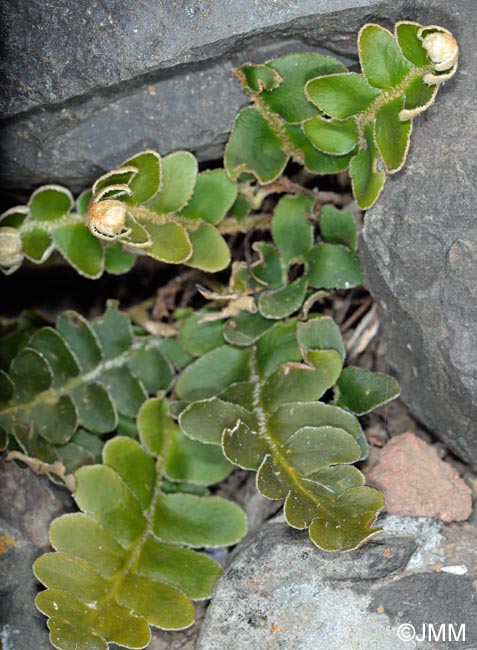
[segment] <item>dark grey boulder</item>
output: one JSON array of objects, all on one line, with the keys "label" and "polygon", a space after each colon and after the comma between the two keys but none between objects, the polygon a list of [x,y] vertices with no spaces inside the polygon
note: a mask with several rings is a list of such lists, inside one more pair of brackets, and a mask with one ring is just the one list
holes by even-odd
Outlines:
[{"label": "dark grey boulder", "polygon": [[147,73],[218,58],[241,47],[244,38],[268,31],[270,36],[275,36],[291,22],[310,18],[316,21],[317,15],[370,5],[369,0],[303,0],[299,3],[291,3],[287,0],[276,0],[272,3],[262,0],[239,0],[233,3],[198,1],[160,2],[149,0],[133,4],[124,0],[94,0],[86,4],[68,0],[62,0],[46,5],[40,0],[19,0],[2,9],[2,22],[4,30],[2,70],[7,82],[0,91],[0,109],[8,117],[36,107],[53,104],[115,86],[120,83],[138,79]]},{"label": "dark grey boulder", "polygon": [[403,399],[419,419],[443,439],[456,454],[477,468],[477,224],[476,211],[477,187],[477,112],[475,106],[477,79],[477,14],[474,0],[467,0],[454,4],[443,0],[432,4],[437,11],[444,10],[449,14],[447,24],[459,40],[461,55],[458,73],[439,93],[435,105],[416,121],[409,156],[404,170],[389,181],[376,206],[367,213],[361,248],[361,255],[368,284],[380,307],[389,344],[390,360],[401,383]]}]

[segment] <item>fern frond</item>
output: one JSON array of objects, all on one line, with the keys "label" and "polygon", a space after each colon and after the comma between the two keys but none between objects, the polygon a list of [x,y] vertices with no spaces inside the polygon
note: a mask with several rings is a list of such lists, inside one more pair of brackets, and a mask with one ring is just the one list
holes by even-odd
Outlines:
[{"label": "fern frond", "polygon": [[78,486],[73,496],[81,512],[61,516],[51,524],[50,539],[55,552],[42,555],[34,564],[35,576],[48,588],[37,596],[37,608],[47,616],[52,645],[61,650],[80,648],[106,650],[110,641],[129,648],[144,648],[150,641],[150,625],[169,630],[185,629],[194,622],[194,607],[191,601],[209,598],[222,569],[217,562],[191,549],[235,544],[246,532],[246,517],[238,506],[215,496],[203,497],[185,493],[167,494],[162,488],[165,452],[172,443],[164,423],[166,403],[158,397],[143,404],[138,416],[139,441],[118,436],[106,443],[103,452],[103,464],[80,468],[76,473]]},{"label": "fern frond", "polygon": [[74,311],[65,312],[59,316],[55,327],[41,327],[34,332],[25,346],[20,349],[13,359],[7,373],[0,370],[0,427],[9,435],[13,450],[17,446],[29,457],[51,464],[58,460],[62,462],[67,473],[72,473],[80,464],[95,462],[101,449],[98,436],[111,432],[117,427],[118,414],[134,417],[149,395],[169,388],[175,373],[160,349],[161,338],[134,335],[129,317],[118,310],[116,302],[110,301],[104,315],[95,319],[90,323]]},{"label": "fern frond", "polygon": [[[285,515],[292,528],[308,528],[313,543],[325,550],[351,550],[380,531],[372,525],[384,503],[380,492],[364,486],[364,477],[352,464],[364,459],[367,452],[366,440],[352,409],[354,403],[363,412],[363,396],[366,395],[366,411],[397,396],[400,388],[392,378],[372,372],[373,382],[370,390],[370,377],[350,376],[349,368],[343,371],[344,347],[338,328],[329,317],[314,318],[305,323],[294,320],[269,325],[264,331],[262,318],[258,315],[247,315],[246,332],[240,337],[241,322],[238,318],[232,327],[224,327],[225,339],[249,342],[244,346],[226,344],[209,351],[184,370],[176,385],[178,399],[190,403],[181,412],[179,422],[184,433],[193,439],[222,446],[225,455],[234,465],[257,471],[257,487],[264,496],[273,499],[285,499]],[[337,404],[320,401],[335,386]],[[259,322],[253,337],[251,323],[255,318]],[[361,392],[363,378],[368,382]]]}]

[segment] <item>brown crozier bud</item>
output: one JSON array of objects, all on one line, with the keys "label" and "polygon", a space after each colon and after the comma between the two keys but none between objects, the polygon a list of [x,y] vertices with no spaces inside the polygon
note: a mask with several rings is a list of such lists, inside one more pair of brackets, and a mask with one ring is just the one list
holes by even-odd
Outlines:
[{"label": "brown crozier bud", "polygon": [[112,199],[108,199],[102,201],[90,203],[87,212],[87,224],[91,231],[112,239],[122,233],[125,227],[127,207],[120,201]]},{"label": "brown crozier bud", "polygon": [[447,32],[433,32],[426,35],[423,39],[423,45],[427,52],[429,57],[434,64],[437,71],[444,71],[448,70],[454,66],[458,60],[459,50],[457,42],[453,35]]},{"label": "brown crozier bud", "polygon": [[5,226],[0,228],[0,267],[7,269],[19,265],[23,258],[23,246],[21,236],[18,230],[12,227]]}]

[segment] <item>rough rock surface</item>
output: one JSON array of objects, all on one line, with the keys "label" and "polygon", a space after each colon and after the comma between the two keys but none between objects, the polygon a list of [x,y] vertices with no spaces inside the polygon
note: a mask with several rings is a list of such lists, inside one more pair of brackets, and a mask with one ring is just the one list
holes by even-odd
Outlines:
[{"label": "rough rock surface", "polygon": [[271,4],[265,0],[240,0],[224,7],[223,3],[207,0],[159,2],[149,0],[133,5],[122,0],[92,1],[86,6],[71,0],[62,3],[62,11],[45,11],[45,4],[39,0],[19,0],[15,12],[4,12],[4,25],[7,29],[4,40],[3,65],[8,83],[2,87],[0,106],[9,116],[44,104],[51,104],[135,78],[146,73],[220,56],[245,35],[258,30],[273,29],[292,20],[322,13],[369,5],[369,0],[301,1],[276,0]]},{"label": "rough rock surface", "polygon": [[[440,647],[471,650],[477,648],[477,611],[475,607],[475,561],[477,557],[474,527],[454,524],[461,543],[467,550],[464,558],[448,539],[441,523],[430,519],[389,516],[383,521],[387,532],[356,551],[346,554],[327,554],[313,547],[305,533],[294,531],[278,520],[267,523],[237,556],[220,581],[206,615],[196,650],[220,650],[232,648],[259,648],[266,650],[285,648],[344,650],[401,650],[413,648],[436,650]],[[441,623],[446,624],[446,644],[437,643],[429,637],[429,627],[424,628],[424,642],[402,641],[398,634],[412,634],[412,629],[403,625],[413,626],[418,638],[423,634],[422,624],[434,624],[437,632]],[[463,623],[466,627],[466,642],[449,640],[449,623],[458,634]],[[456,575],[454,567],[466,560],[464,575]],[[468,536],[469,544],[463,544]]]},{"label": "rough rock surface", "polygon": [[[219,159],[236,112],[247,101],[231,71],[245,60],[261,61],[287,52],[312,49],[338,55],[348,65],[356,60],[356,36],[360,26],[371,19],[390,26],[398,18],[414,17],[416,10],[405,0],[378,2],[369,0],[237,0],[228,3],[215,0],[166,1],[148,0],[132,4],[126,0],[94,0],[86,6],[73,0],[45,4],[44,0],[21,0],[3,5],[0,15],[3,42],[0,93],[0,112],[5,118],[0,126],[0,183],[14,193],[27,191],[42,182],[61,182],[76,190],[88,185],[95,177],[144,147],[152,147],[164,153],[183,147],[196,152],[201,160]],[[425,19],[435,21],[440,12],[424,10]]]},{"label": "rough rock surface", "polygon": [[453,4],[442,0],[433,4],[437,11],[444,10],[449,14],[445,23],[457,36],[461,51],[458,73],[439,94],[435,106],[417,120],[405,169],[388,183],[376,206],[367,214],[361,248],[362,261],[369,286],[380,307],[390,344],[390,358],[402,387],[402,397],[416,416],[443,439],[456,454],[477,468],[477,282],[477,223],[475,212],[477,193],[477,112],[475,108],[475,95],[477,68],[477,16],[474,0],[466,0]]},{"label": "rough rock surface", "polygon": [[51,520],[66,511],[72,509],[72,501],[66,490],[55,486],[44,477],[39,477],[29,470],[22,470],[13,463],[1,462],[0,467],[0,649],[5,650],[51,650],[45,619],[35,608],[34,601],[39,588],[32,572],[32,565],[37,556],[49,549],[48,530]]},{"label": "rough rock surface", "polygon": [[472,511],[472,491],[460,477],[456,469],[439,458],[435,449],[411,433],[405,433],[391,439],[379,453],[379,458],[367,474],[367,483],[381,490],[385,497],[385,508],[388,513],[403,515],[433,517],[447,522],[454,521],[462,521],[468,519]]}]

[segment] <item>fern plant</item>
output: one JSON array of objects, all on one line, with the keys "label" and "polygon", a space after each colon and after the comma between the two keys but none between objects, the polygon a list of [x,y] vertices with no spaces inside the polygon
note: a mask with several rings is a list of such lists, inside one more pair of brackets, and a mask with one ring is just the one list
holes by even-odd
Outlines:
[{"label": "fern plant", "polygon": [[[383,504],[382,494],[364,485],[364,477],[352,464],[367,456],[366,439],[354,414],[364,414],[399,395],[398,383],[386,375],[349,367],[343,370],[344,348],[338,328],[329,317],[313,318],[307,322],[296,321],[266,322],[258,315],[249,315],[243,332],[243,321],[235,320],[224,331],[226,343],[207,352],[184,370],[176,385],[180,414],[179,421],[182,431],[191,438],[209,444],[221,445],[225,455],[231,462],[243,468],[257,471],[257,487],[264,496],[273,499],[285,499],[284,514],[292,528],[309,528],[310,539],[324,550],[351,550],[381,530],[371,526]],[[334,398],[330,404],[320,400],[330,389],[334,389]]]},{"label": "fern plant", "polygon": [[148,150],[135,155],[117,168],[100,177],[89,191],[83,192],[74,203],[71,193],[65,188],[55,185],[41,187],[33,193],[27,205],[11,208],[0,216],[0,267],[7,275],[17,270],[25,258],[34,263],[40,264],[46,261],[55,249],[81,274],[90,278],[98,278],[105,270],[113,274],[126,272],[134,264],[137,254],[145,254],[157,260],[173,264],[185,263],[190,266],[212,272],[225,268],[230,262],[230,251],[216,227],[234,203],[237,195],[236,186],[220,168],[199,173],[196,159],[189,152],[179,151],[162,158],[158,153]]},{"label": "fern plant", "polygon": [[139,441],[119,436],[109,441],[103,451],[103,464],[80,468],[77,472],[77,488],[73,496],[81,512],[61,516],[52,523],[49,539],[56,552],[43,555],[34,564],[35,575],[48,588],[37,596],[37,606],[48,618],[51,640],[55,648],[66,650],[76,647],[105,650],[111,641],[128,648],[144,648],[150,641],[150,625],[169,630],[185,629],[194,622],[194,608],[191,601],[209,598],[222,569],[217,562],[191,549],[234,544],[246,533],[246,519],[239,507],[221,498],[183,493],[167,494],[163,488],[165,452],[173,442],[168,434],[167,417],[162,400],[156,398],[144,403],[138,415]]},{"label": "fern plant", "polygon": [[367,24],[359,31],[358,50],[362,73],[349,72],[338,60],[312,53],[287,55],[260,65],[246,63],[236,72],[244,88],[251,95],[254,105],[239,112],[225,152],[225,166],[231,178],[236,179],[244,172],[252,173],[261,185],[280,177],[290,157],[301,163],[310,171],[317,174],[328,174],[349,169],[356,201],[362,209],[367,209],[376,201],[385,183],[386,175],[398,172],[404,165],[409,146],[413,118],[429,108],[434,101],[439,86],[453,76],[457,70],[458,44],[448,30],[437,26],[423,26],[413,22],[403,21],[396,24],[394,35],[379,25]]},{"label": "fern plant", "polygon": [[102,444],[100,436],[116,430],[119,415],[134,417],[149,394],[168,389],[174,376],[173,368],[161,351],[161,338],[134,335],[130,318],[118,310],[116,302],[110,301],[104,315],[93,320],[91,324],[76,312],[65,312],[57,319],[56,328],[40,327],[14,353],[8,373],[0,370],[0,429],[3,433],[3,446],[21,450],[23,460],[35,459],[51,465],[60,460],[61,475],[64,479],[79,466],[87,462],[94,462],[100,457]]},{"label": "fern plant", "polygon": [[197,162],[190,152],[178,151],[163,158],[152,150],[140,152],[100,178],[74,204],[70,191],[54,184],[36,189],[27,206],[16,206],[0,216],[0,269],[7,275],[17,270],[25,259],[37,264],[45,262],[55,249],[83,275],[95,279],[105,271],[122,274],[131,268],[137,254],[146,254],[159,261],[176,264],[181,263],[213,273],[229,266],[230,252],[217,226],[229,211],[233,218],[244,218],[251,207],[241,187],[251,176],[264,185],[279,178],[291,157],[314,174],[332,174],[349,169],[355,198],[362,209],[370,208],[383,189],[387,174],[396,173],[403,167],[409,147],[413,119],[433,104],[439,86],[456,74],[459,50],[453,35],[444,28],[403,21],[396,24],[394,35],[378,25],[366,24],[359,33],[358,46],[362,75],[349,71],[336,59],[312,53],[287,55],[258,65],[246,62],[236,73],[255,105],[239,112],[225,151],[224,169],[198,173]]},{"label": "fern plant", "polygon": [[[167,327],[167,338],[145,334],[111,301],[104,315],[89,322],[76,312],[61,313],[54,328],[32,311],[2,338],[0,354],[0,446],[8,455],[70,488],[80,511],[54,520],[49,535],[54,550],[35,561],[35,574],[47,589],[38,594],[37,606],[47,617],[55,648],[105,650],[110,642],[139,649],[150,643],[150,626],[179,630],[194,622],[193,601],[209,597],[220,574],[220,566],[199,550],[238,542],[247,530],[243,512],[234,504],[209,494],[208,486],[225,478],[237,466],[257,472],[257,489],[269,499],[284,499],[284,514],[291,527],[308,530],[313,544],[327,551],[352,550],[380,531],[374,522],[384,502],[381,493],[368,487],[355,464],[367,456],[367,442],[357,417],[397,397],[400,386],[389,376],[345,365],[345,349],[337,324],[318,310],[323,293],[357,286],[363,280],[357,256],[357,226],[351,212],[323,204],[323,195],[281,176],[289,160],[298,161],[311,174],[332,174],[349,169],[356,204],[365,210],[377,200],[388,174],[399,172],[406,159],[414,117],[431,106],[440,85],[456,73],[459,49],[447,29],[399,21],[393,34],[376,24],[364,25],[357,40],[362,73],[349,72],[340,61],[314,53],[292,54],[261,64],[245,63],[236,73],[254,103],[238,114],[225,150],[224,168],[199,172],[195,156],[182,150],[162,157],[151,149],[139,153],[104,175],[74,201],[70,191],[54,184],[37,188],[26,205],[12,208],[0,216],[0,270],[12,275],[25,261],[44,264],[55,251],[87,278],[128,271],[140,254],[166,264],[183,264],[201,271],[207,285],[199,290],[212,303],[195,309],[183,304]],[[232,254],[225,236],[245,233],[245,259],[234,257],[228,287],[206,275],[228,268]],[[254,258],[248,250],[249,235],[269,230],[271,236],[252,243]]]},{"label": "fern plant", "polygon": [[[322,207],[319,219],[315,213],[313,197],[306,194],[288,195],[281,198],[276,207],[270,225],[273,244],[262,241],[256,242],[252,246],[258,257],[249,266],[245,263],[236,264],[231,284],[241,283],[241,293],[256,293],[258,311],[265,319],[281,319],[289,316],[299,310],[307,299],[316,294],[316,290],[347,289],[360,285],[363,278],[356,252],[357,244],[357,225],[351,212],[337,209],[329,204]],[[314,234],[314,221],[318,221],[321,241]]]}]

